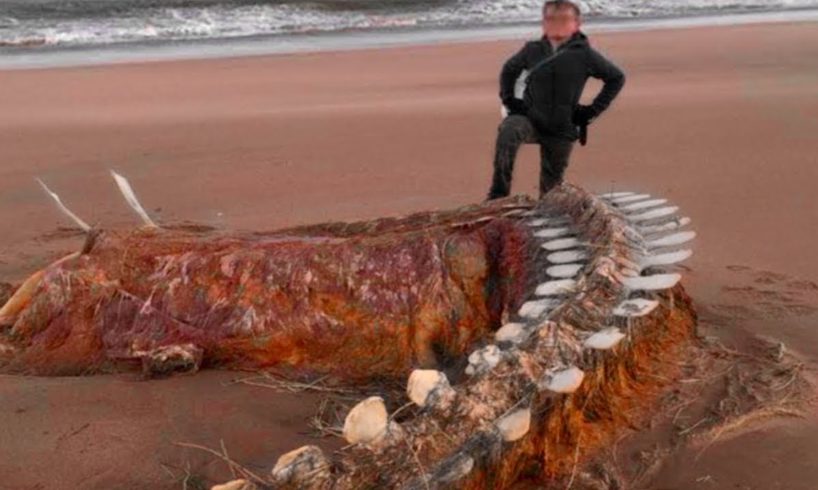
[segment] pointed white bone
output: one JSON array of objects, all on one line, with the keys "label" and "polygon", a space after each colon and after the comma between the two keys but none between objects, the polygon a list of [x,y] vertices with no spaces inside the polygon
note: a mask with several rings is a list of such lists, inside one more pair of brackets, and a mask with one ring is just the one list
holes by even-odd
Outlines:
[{"label": "pointed white bone", "polygon": [[556,228],[548,228],[540,230],[534,233],[534,236],[540,238],[554,238],[570,234],[572,230],[568,227],[560,227]]},{"label": "pointed white bone", "polygon": [[388,415],[382,398],[378,396],[372,396],[360,402],[350,411],[345,420],[343,431],[343,435],[346,441],[351,444],[356,444],[361,443],[366,444],[374,441],[385,434],[388,422]]},{"label": "pointed white bone", "polygon": [[648,194],[635,194],[633,195],[625,196],[612,199],[610,203],[618,205],[644,200],[652,197]]},{"label": "pointed white bone", "polygon": [[497,420],[496,425],[504,441],[509,442],[518,440],[527,434],[530,429],[531,417],[531,412],[529,408],[523,408],[515,411]]},{"label": "pointed white bone", "polygon": [[537,300],[529,301],[523,304],[518,312],[519,316],[527,318],[537,318],[546,312],[552,309],[560,303],[558,300],[550,299],[543,299],[541,300]]},{"label": "pointed white bone", "polygon": [[683,232],[680,232],[670,235],[646,242],[646,246],[649,248],[656,248],[680,245],[692,240],[696,237],[696,232],[692,231],[687,231]]},{"label": "pointed white bone", "polygon": [[632,222],[639,222],[651,220],[675,214],[679,210],[679,206],[670,206],[653,209],[639,214],[630,215],[626,218]]},{"label": "pointed white bone", "polygon": [[495,340],[498,342],[510,342],[516,344],[523,342],[527,338],[529,337],[531,330],[527,328],[525,324],[521,323],[507,323],[495,332]]},{"label": "pointed white bone", "polygon": [[577,247],[583,244],[576,238],[572,237],[573,238],[562,238],[549,241],[542,244],[542,248],[551,251],[562,250]]},{"label": "pointed white bone", "polygon": [[583,342],[583,346],[586,348],[598,350],[607,350],[612,348],[618,344],[625,336],[617,327],[609,327],[595,333],[589,337]]},{"label": "pointed white bone", "polygon": [[631,277],[623,278],[622,282],[625,287],[631,290],[642,290],[647,291],[669,289],[676,285],[681,279],[681,275],[676,273],[670,274],[658,274],[650,276]]},{"label": "pointed white bone", "polygon": [[441,392],[451,390],[450,385],[445,373],[435,370],[425,370],[417,369],[412,372],[409,378],[407,386],[407,394],[411,401],[420,407],[424,407],[427,403],[430,394],[435,391]]},{"label": "pointed white bone", "polygon": [[627,196],[634,195],[637,193],[633,192],[607,192],[609,193],[600,194],[599,197],[603,199],[614,199]]},{"label": "pointed white bone", "polygon": [[645,209],[656,207],[665,204],[669,201],[666,199],[652,199],[638,202],[620,207],[621,211],[628,213]]},{"label": "pointed white bone", "polygon": [[547,256],[547,260],[552,263],[557,264],[569,263],[574,262],[585,259],[589,256],[585,250],[568,250],[566,251],[556,252],[552,253]]},{"label": "pointed white bone", "polygon": [[151,219],[138,200],[132,188],[127,179],[110,169],[110,172],[114,179],[120,191],[128,204],[140,217],[146,226],[154,228],[159,228]]},{"label": "pointed white bone", "polygon": [[693,252],[688,249],[681,250],[667,253],[646,256],[640,259],[639,266],[643,269],[648,267],[677,264],[687,259],[692,256]]},{"label": "pointed white bone", "polygon": [[614,315],[622,317],[640,317],[648,314],[656,308],[659,304],[659,302],[654,300],[649,300],[641,298],[626,300],[618,305],[613,311]]},{"label": "pointed white bone", "polygon": [[548,373],[545,379],[544,388],[557,393],[572,393],[578,389],[584,378],[584,372],[578,368],[573,366],[569,368]]},{"label": "pointed white bone", "polygon": [[49,189],[41,179],[37,178],[37,181],[46,193],[53,199],[60,211],[77,224],[83,231],[88,232],[91,228],[88,224],[67,208],[62,202],[58,195]]},{"label": "pointed white bone", "polygon": [[469,375],[479,374],[492,369],[502,360],[502,353],[496,345],[490,344],[471,353],[468,358],[469,364],[464,371]]},{"label": "pointed white bone", "polygon": [[538,296],[556,296],[573,293],[575,291],[577,283],[575,279],[559,279],[561,280],[548,281],[537,286],[535,293]]},{"label": "pointed white bone", "polygon": [[683,217],[679,218],[672,218],[670,221],[654,225],[646,226],[640,226],[639,231],[644,235],[660,232],[671,231],[681,228],[691,223],[691,219],[688,217]]},{"label": "pointed white bone", "polygon": [[564,264],[547,267],[546,272],[550,277],[561,278],[571,278],[576,276],[579,272],[585,265],[583,264]]}]

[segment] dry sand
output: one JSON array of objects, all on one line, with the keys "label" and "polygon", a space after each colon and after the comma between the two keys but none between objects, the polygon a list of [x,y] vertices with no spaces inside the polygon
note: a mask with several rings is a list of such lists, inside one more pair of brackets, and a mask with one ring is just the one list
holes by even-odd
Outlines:
[{"label": "dry sand", "polygon": [[[47,261],[51,252],[76,248],[82,239],[58,227],[66,225],[35,186],[33,178],[40,175],[83,217],[108,227],[135,224],[106,172],[112,167],[130,177],[144,203],[161,221],[191,221],[229,228],[268,229],[300,223],[363,218],[454,206],[482,199],[488,186],[492,152],[498,122],[497,77],[500,65],[521,43],[492,41],[342,52],[0,72],[0,222],[0,280],[18,280]],[[699,308],[705,334],[731,339],[736,332],[764,334],[783,342],[815,368],[818,350],[818,261],[810,252],[818,237],[818,138],[818,22],[597,34],[591,41],[623,67],[629,78],[620,98],[591,128],[588,147],[576,147],[567,178],[591,190],[640,190],[672,199],[692,218],[699,236],[685,281]],[[187,463],[191,472],[224,479],[226,468],[198,451],[171,446],[175,440],[217,447],[222,439],[232,456],[262,473],[282,451],[304,444],[305,419],[314,412],[317,396],[303,402],[259,388],[222,385],[237,374],[213,372],[147,384],[119,376],[81,379],[0,378],[0,489],[181,488]],[[659,489],[812,489],[818,487],[818,418],[811,412],[806,419],[778,421],[719,440],[704,452],[676,453],[645,488]],[[537,147],[525,146],[519,156],[513,191],[533,193],[536,187]],[[586,103],[600,86],[593,80],[586,89]]]}]

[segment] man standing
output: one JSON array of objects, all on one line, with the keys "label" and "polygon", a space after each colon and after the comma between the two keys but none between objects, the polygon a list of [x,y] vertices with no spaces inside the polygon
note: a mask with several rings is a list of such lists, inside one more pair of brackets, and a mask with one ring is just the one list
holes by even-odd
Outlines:
[{"label": "man standing", "polygon": [[[539,188],[541,196],[561,182],[575,141],[581,137],[577,127],[582,131],[609,106],[625,84],[625,76],[621,69],[590,46],[587,36],[579,30],[581,22],[580,8],[568,0],[547,0],[543,7],[543,35],[540,39],[529,41],[515,54],[505,62],[500,77],[500,97],[509,114],[499,125],[495,149],[493,181],[487,199],[509,196],[514,162],[520,145],[524,143],[540,143],[541,168]],[[604,82],[604,86],[589,106],[578,104],[588,76],[600,79]],[[529,71],[523,100],[514,96],[515,83],[524,69]]]}]

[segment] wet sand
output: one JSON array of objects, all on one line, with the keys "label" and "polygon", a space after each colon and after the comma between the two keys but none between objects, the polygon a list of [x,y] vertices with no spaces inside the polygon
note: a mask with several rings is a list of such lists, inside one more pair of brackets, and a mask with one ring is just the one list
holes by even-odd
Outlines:
[{"label": "wet sand", "polygon": [[[488,187],[498,117],[497,78],[500,65],[521,42],[491,41],[354,51],[0,72],[0,218],[5,225],[0,238],[0,281],[18,281],[58,252],[76,249],[82,242],[42,195],[33,178],[44,178],[80,216],[109,228],[136,225],[106,171],[112,167],[129,177],[148,210],[163,222],[191,221],[225,228],[270,229],[293,224],[365,218],[460,205],[482,199]],[[753,25],[596,34],[591,42],[622,66],[629,78],[619,99],[590,129],[589,145],[575,149],[567,178],[591,190],[638,190],[669,198],[693,219],[698,238],[685,282],[700,310],[704,332],[730,340],[737,332],[762,334],[785,343],[813,369],[818,361],[818,261],[809,251],[818,234],[818,204],[813,193],[818,171],[818,23]],[[0,378],[0,488],[180,488],[187,462],[192,473],[218,478],[230,476],[225,467],[203,454],[171,445],[177,439],[217,448],[222,439],[232,456],[261,472],[268,470],[280,452],[305,443],[306,420],[315,411],[316,396],[305,402],[245,386],[221,386],[235,373],[206,373],[148,384],[121,377],[74,379]],[[775,421],[718,441],[700,455],[677,454],[646,488],[681,489],[695,488],[812,489],[818,477],[818,419],[812,413],[807,419]],[[531,144],[520,150],[513,191],[534,193],[537,180],[537,148]],[[600,85],[590,80],[584,98],[587,103]]]}]

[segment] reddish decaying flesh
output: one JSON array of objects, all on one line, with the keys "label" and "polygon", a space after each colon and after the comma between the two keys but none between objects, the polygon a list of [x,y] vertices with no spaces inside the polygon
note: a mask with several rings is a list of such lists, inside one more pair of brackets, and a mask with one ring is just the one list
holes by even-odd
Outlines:
[{"label": "reddish decaying flesh", "polygon": [[296,366],[305,370],[337,374],[347,379],[403,375],[414,365],[433,366],[444,357],[464,354],[475,341],[499,326],[505,311],[518,306],[525,287],[530,234],[520,222],[499,216],[506,210],[496,205],[347,224],[333,223],[268,233],[229,235],[178,230],[139,231],[101,236],[91,253],[47,269],[42,283],[11,329],[9,339],[19,350],[3,370],[41,374],[72,374],[111,371],[157,347],[192,343],[204,350],[204,364],[233,367]]}]

